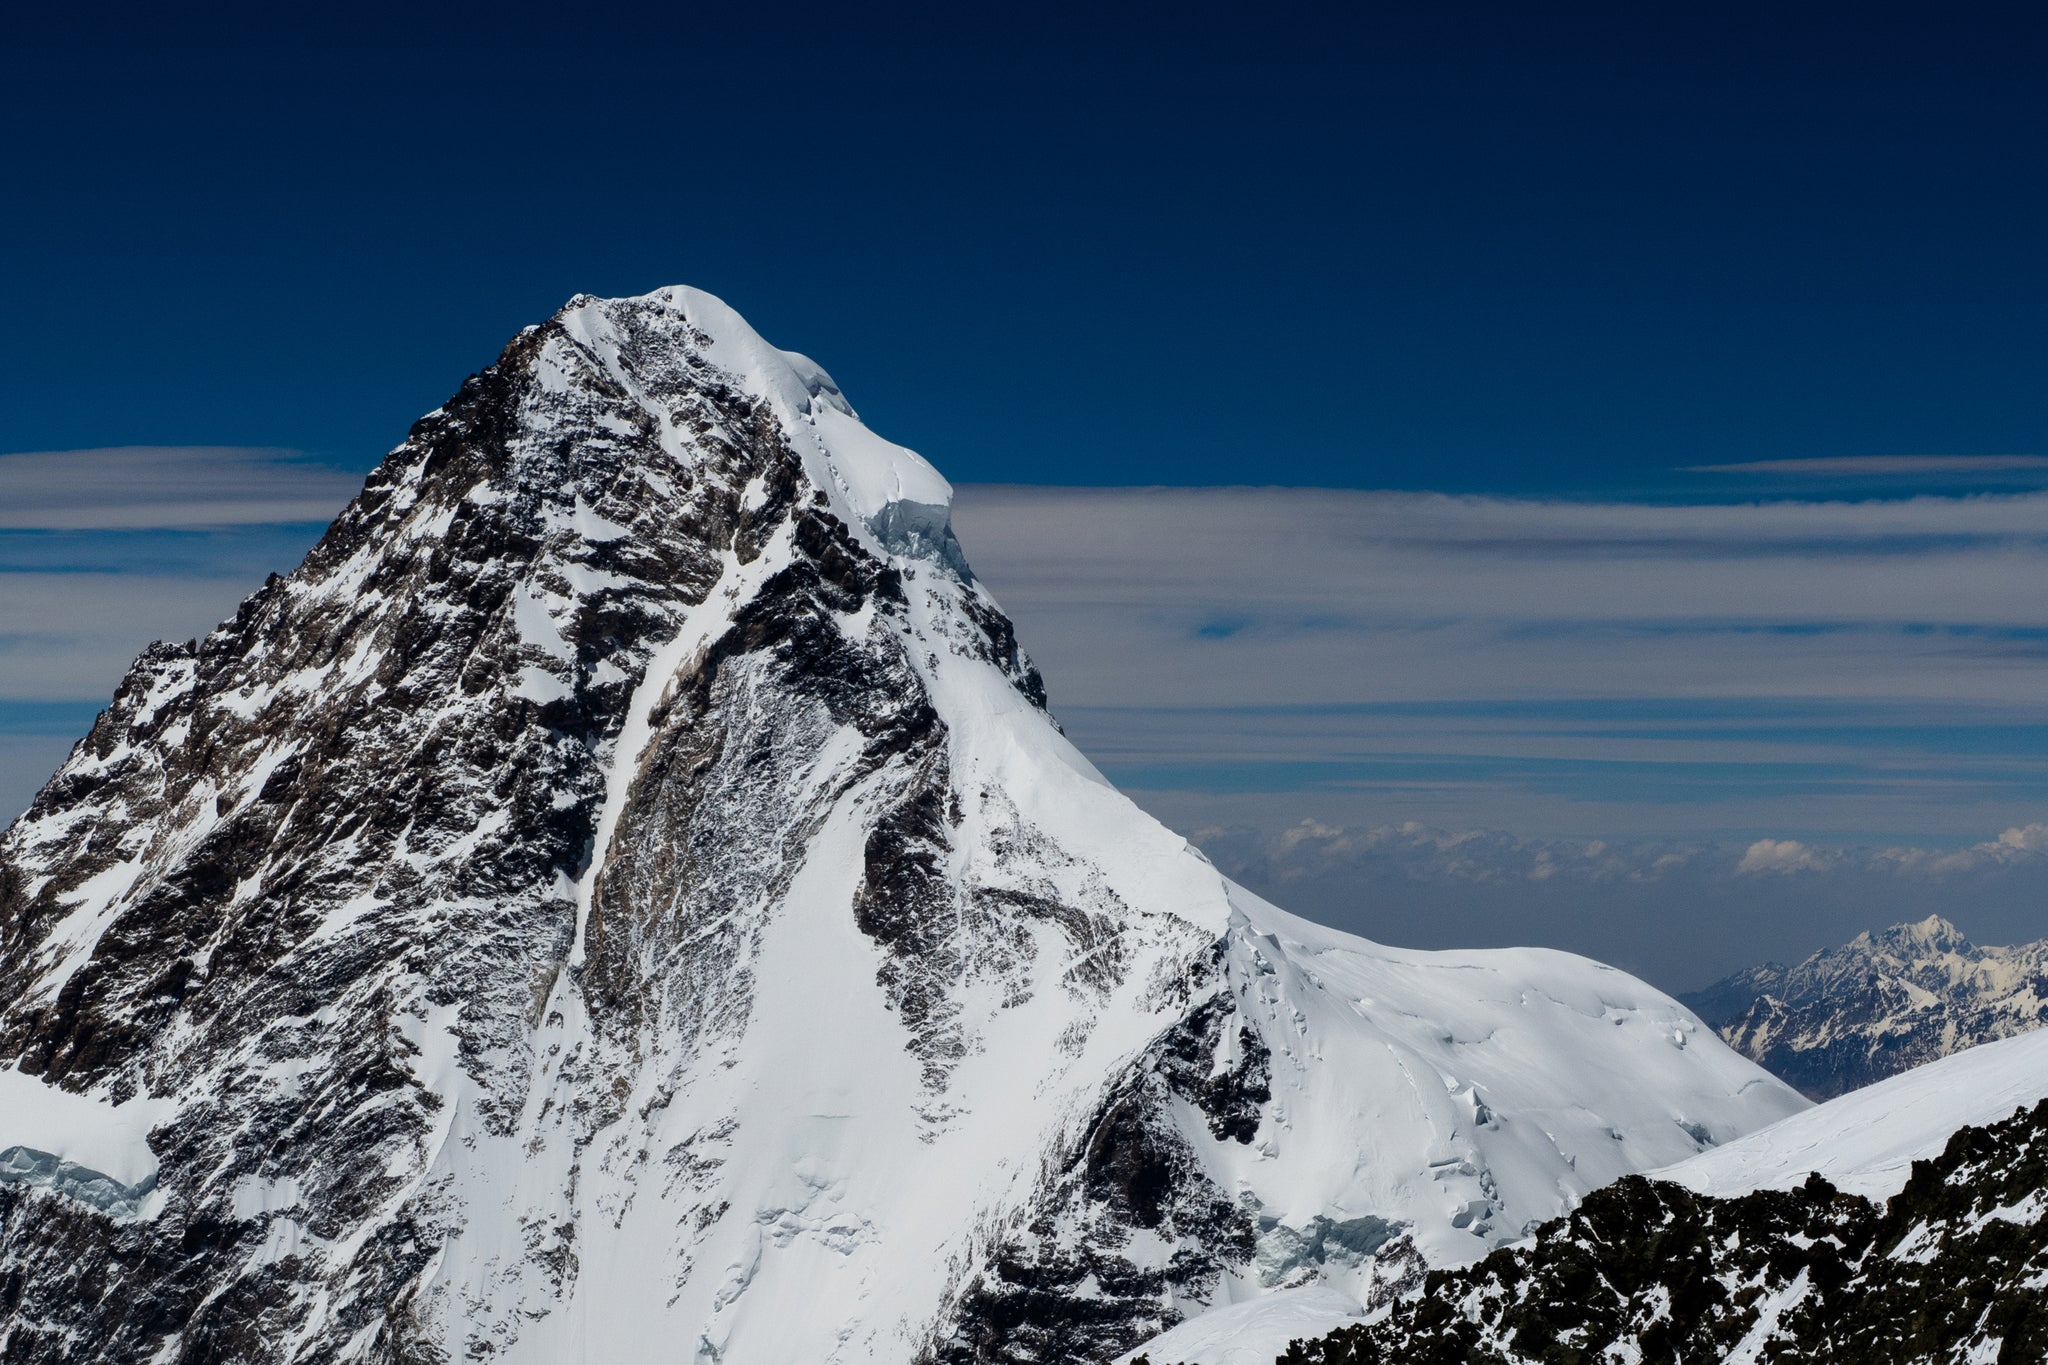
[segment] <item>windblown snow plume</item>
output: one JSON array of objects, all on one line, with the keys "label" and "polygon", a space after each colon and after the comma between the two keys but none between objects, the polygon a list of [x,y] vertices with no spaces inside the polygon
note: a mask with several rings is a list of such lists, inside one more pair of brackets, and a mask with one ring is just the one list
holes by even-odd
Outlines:
[{"label": "windblown snow plume", "polygon": [[1107,785],[1051,721],[1039,679],[948,528],[949,486],[922,458],[873,436],[818,366],[768,345],[717,299],[675,288],[636,299],[575,299],[414,427],[294,574],[272,581],[204,641],[153,648],[0,847],[0,1351],[43,1361],[1000,1362],[1104,1360],[1207,1308],[1319,1281],[1353,1293],[1390,1242],[1439,1263],[1470,1261],[1612,1180],[1751,1131],[1803,1104],[1657,991],[1596,963],[1546,951],[1430,954],[1384,948],[1294,919],[1244,892]]}]

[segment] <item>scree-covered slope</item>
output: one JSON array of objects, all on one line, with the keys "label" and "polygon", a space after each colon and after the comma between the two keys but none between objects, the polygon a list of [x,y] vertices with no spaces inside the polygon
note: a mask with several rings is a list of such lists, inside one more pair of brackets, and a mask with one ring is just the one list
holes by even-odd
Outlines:
[{"label": "scree-covered slope", "polygon": [[1546,951],[1428,954],[1383,948],[1294,919],[1242,891],[1106,784],[1049,718],[1039,680],[948,529],[948,485],[920,457],[871,435],[817,365],[772,347],[709,295],[673,288],[634,300],[575,299],[414,427],[308,557],[201,642],[151,649],[0,850],[0,1342],[19,1361],[999,1362],[1104,1360],[1205,1309],[1320,1280],[1354,1294],[1376,1251],[1467,1262],[1623,1173],[1664,1165],[1789,1113],[1803,1103],[1647,985],[1588,961]]}]

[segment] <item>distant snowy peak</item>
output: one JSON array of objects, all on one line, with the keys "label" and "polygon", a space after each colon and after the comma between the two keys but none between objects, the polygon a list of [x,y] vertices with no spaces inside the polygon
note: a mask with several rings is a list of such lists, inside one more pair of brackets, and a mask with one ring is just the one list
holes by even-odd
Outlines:
[{"label": "distant snowy peak", "polygon": [[1354,1296],[1384,1262],[1468,1262],[1623,1174],[1668,1164],[1804,1107],[1667,996],[1615,970],[1558,952],[1403,952],[1302,922],[1244,891],[1110,786],[1052,723],[1038,676],[948,528],[949,487],[921,458],[870,433],[817,365],[768,344],[710,295],[678,288],[627,300],[580,298],[520,336],[390,454],[305,560],[196,645],[153,647],[24,817],[0,836],[0,1077],[0,1220],[10,1352],[72,1362],[493,1360],[498,1365],[677,1357],[704,1365],[1022,1365],[1106,1359],[1207,1310],[1317,1283]]},{"label": "distant snowy peak", "polygon": [[2048,940],[2010,947],[1977,947],[1946,919],[1933,917],[1858,936],[1847,945],[1818,952],[1791,969],[1773,963],[1743,971],[1684,999],[1734,1047],[1817,1099],[1832,1097],[1977,1044],[2022,1033],[2048,1023]]}]

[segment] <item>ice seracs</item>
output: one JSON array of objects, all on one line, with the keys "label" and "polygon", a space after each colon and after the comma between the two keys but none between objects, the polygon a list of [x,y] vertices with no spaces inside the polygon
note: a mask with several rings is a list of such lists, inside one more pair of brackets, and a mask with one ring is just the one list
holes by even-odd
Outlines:
[{"label": "ice seracs", "polygon": [[265,587],[205,641],[146,654],[86,739],[0,844],[0,1056],[41,1087],[152,1106],[155,1216],[118,1220],[52,1187],[0,1183],[0,1272],[22,1287],[15,1337],[89,1360],[573,1359],[949,1363],[1105,1360],[1190,1316],[1303,1285],[1351,1293],[1390,1254],[1468,1261],[1621,1173],[1665,1165],[1803,1107],[1798,1096],[1722,1046],[1678,1003],[1626,975],[1562,953],[1408,953],[1322,929],[1260,902],[1112,789],[1051,721],[1039,676],[946,526],[947,484],[923,459],[868,432],[822,369],[768,344],[710,295],[678,288],[631,299],[576,298],[414,427],[296,572]]},{"label": "ice seracs", "polygon": [[158,1165],[146,1139],[151,1128],[169,1114],[170,1104],[134,1096],[119,1104],[66,1090],[14,1069],[0,1070],[0,1183],[46,1188],[119,1218],[133,1217],[161,1202],[148,1198],[156,1186]]}]

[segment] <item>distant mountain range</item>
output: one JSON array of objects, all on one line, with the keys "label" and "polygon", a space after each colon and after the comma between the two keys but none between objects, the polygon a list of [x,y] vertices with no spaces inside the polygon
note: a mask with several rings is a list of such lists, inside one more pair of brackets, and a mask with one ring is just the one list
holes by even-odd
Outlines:
[{"label": "distant mountain range", "polygon": [[1733,1047],[1815,1099],[1828,1099],[1975,1045],[2027,1032],[2048,1022],[2048,940],[2008,947],[1974,945],[1949,921],[1933,915],[1923,921],[1860,935],[1848,944],[1818,952],[1792,968],[1772,963],[1740,972],[1682,999]]}]

